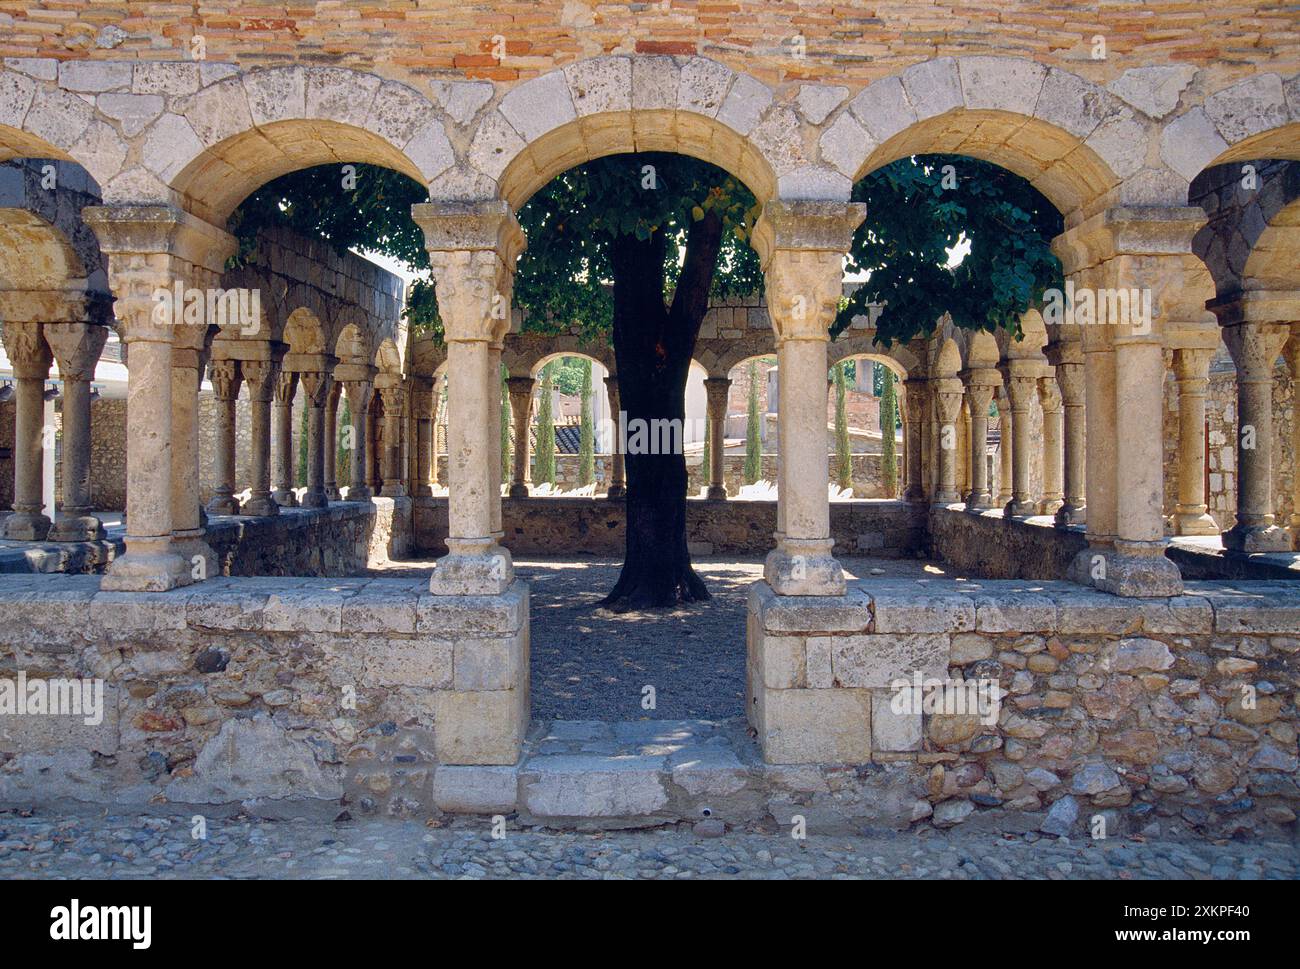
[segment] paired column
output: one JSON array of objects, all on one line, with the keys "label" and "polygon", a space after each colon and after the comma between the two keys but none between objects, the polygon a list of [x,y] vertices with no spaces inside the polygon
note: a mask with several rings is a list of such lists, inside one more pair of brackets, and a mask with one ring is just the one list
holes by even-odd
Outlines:
[{"label": "paired column", "polygon": [[401,425],[404,402],[404,388],[399,384],[385,387],[380,390],[383,402],[384,440],[384,448],[381,460],[382,487],[380,494],[384,497],[404,497],[407,493],[402,478],[402,460]]},{"label": "paired column", "polygon": [[1031,492],[1031,469],[1030,410],[1038,388],[1037,363],[1014,360],[1007,363],[1004,378],[1010,402],[1012,449],[1012,498],[1003,509],[1006,517],[1027,517],[1037,513],[1037,504]]},{"label": "paired column", "polygon": [[218,515],[236,515],[240,513],[239,502],[234,498],[236,470],[237,404],[242,375],[239,362],[232,359],[219,359],[209,362],[208,373],[217,405],[217,419],[214,464],[215,487],[213,496],[207,504],[207,513]]},{"label": "paired column", "polygon": [[1294,550],[1300,551],[1300,405],[1295,402],[1300,399],[1300,323],[1292,324],[1292,336],[1284,350],[1292,378],[1292,420],[1291,424],[1292,436],[1292,513],[1289,520],[1288,527]]},{"label": "paired column", "polygon": [[775,200],[767,202],[752,236],[765,273],[768,307],[776,334],[779,381],[779,433],[781,453],[779,465],[777,547],[766,557],[765,578],[778,595],[842,595],[847,587],[839,562],[833,557],[829,507],[825,380],[828,368],[828,332],[842,295],[843,255],[849,249],[854,231],[866,215],[863,204]]},{"label": "paired column", "polygon": [[276,394],[280,363],[273,357],[268,359],[242,361],[241,368],[244,380],[249,389],[251,424],[250,432],[251,448],[251,470],[250,495],[242,508],[242,514],[250,516],[271,516],[279,514],[279,505],[272,495],[270,458],[271,446],[271,403]]},{"label": "paired column", "polygon": [[612,435],[611,456],[611,472],[607,492],[607,499],[620,499],[626,496],[625,459],[621,447],[621,436],[619,432],[621,409],[621,402],[617,374],[609,374],[604,379],[614,431]]},{"label": "paired column", "polygon": [[507,383],[514,437],[513,462],[511,483],[508,494],[511,498],[529,496],[530,464],[530,436],[532,399],[536,382],[531,376],[507,377]]},{"label": "paired column", "polygon": [[435,405],[434,401],[433,382],[431,378],[412,377],[411,404],[415,430],[415,462],[413,492],[413,496],[430,496],[432,492],[431,486],[432,436],[434,431],[433,414]]},{"label": "paired column", "polygon": [[412,215],[425,232],[447,347],[448,402],[449,554],[438,560],[429,585],[434,595],[494,595],[506,592],[515,581],[510,553],[497,543],[500,524],[500,423],[492,420],[501,397],[498,349],[510,324],[508,312],[515,262],[524,245],[524,237],[507,203],[495,201],[455,205],[431,203],[413,206]]},{"label": "paired column", "polygon": [[1004,384],[997,393],[997,404],[1000,426],[999,463],[999,491],[995,499],[997,507],[1004,507],[1014,499],[1014,422],[1009,391]]},{"label": "paired column", "polygon": [[913,503],[922,503],[926,499],[922,471],[923,450],[922,435],[923,425],[926,418],[927,381],[919,378],[910,378],[904,381],[903,403],[905,410],[905,474],[906,482],[903,499]]},{"label": "paired column", "polygon": [[283,507],[295,507],[298,503],[294,488],[295,457],[293,443],[293,406],[299,374],[290,370],[282,370],[275,385],[273,413],[273,422],[275,437],[274,477],[275,487],[273,494],[274,502]]},{"label": "paired column", "polygon": [[208,353],[209,326],[204,325],[175,326],[172,354],[172,533],[174,550],[188,563],[192,580],[200,581],[218,573],[218,563],[215,554],[205,540],[206,518],[202,505],[200,488],[198,419],[199,391]]},{"label": "paired column", "polygon": [[368,380],[349,380],[344,384],[349,404],[349,410],[352,423],[350,437],[351,451],[349,491],[347,496],[349,501],[369,500],[373,493],[367,483],[368,472],[367,459],[370,450],[368,442],[369,413],[374,391],[373,384]]},{"label": "paired column", "polygon": [[1206,451],[1205,416],[1210,364],[1214,353],[1214,348],[1183,348],[1174,351],[1174,363],[1178,387],[1179,433],[1177,451],[1178,475],[1178,502],[1172,517],[1172,530],[1175,535],[1217,535],[1221,529],[1208,513],[1205,480]]},{"label": "paired column", "polygon": [[725,377],[711,377],[705,379],[704,384],[706,392],[706,407],[710,433],[710,481],[708,486],[707,497],[711,499],[726,499],[724,456],[725,452],[725,428],[731,381]]},{"label": "paired column", "polygon": [[308,412],[308,440],[307,485],[301,504],[306,508],[317,508],[326,507],[329,501],[325,480],[326,453],[333,450],[326,434],[326,405],[332,399],[333,379],[329,371],[303,372],[300,377],[307,398]]},{"label": "paired column", "polygon": [[62,511],[49,533],[49,538],[56,541],[92,541],[102,539],[105,533],[102,523],[93,513],[90,482],[91,444],[91,382],[108,333],[106,326],[79,322],[45,324],[44,335],[57,363],[63,386],[63,412]]},{"label": "paired column", "polygon": [[1081,524],[1086,520],[1085,481],[1084,474],[1086,457],[1085,444],[1085,384],[1082,345],[1078,340],[1056,342],[1047,348],[1047,355],[1055,370],[1055,377],[1062,403],[1062,460],[1063,504],[1056,510],[1055,525],[1062,528],[1072,524]]},{"label": "paired column", "polygon": [[1272,394],[1275,365],[1289,336],[1289,327],[1281,323],[1261,322],[1246,319],[1223,327],[1223,336],[1237,369],[1238,457],[1237,523],[1222,535],[1225,549],[1246,553],[1291,550],[1290,536],[1274,522],[1272,456],[1274,436]]},{"label": "paired column", "polygon": [[971,489],[966,498],[966,510],[974,514],[993,507],[988,477],[987,445],[988,439],[988,415],[1000,378],[995,370],[971,372],[967,377],[966,392],[970,416],[970,449]]},{"label": "paired column", "polygon": [[1064,503],[1063,496],[1063,463],[1064,413],[1063,400],[1054,374],[1041,377],[1038,382],[1038,391],[1043,417],[1043,493],[1037,509],[1038,514],[1055,516]]},{"label": "paired column", "polygon": [[3,340],[15,377],[14,497],[12,514],[5,519],[4,538],[28,542],[46,540],[51,528],[50,520],[43,512],[43,474],[46,442],[44,384],[48,376],[52,357],[39,323],[6,321],[3,325]]},{"label": "paired column", "polygon": [[957,460],[959,441],[957,422],[960,414],[963,395],[961,381],[954,377],[945,377],[934,380],[936,412],[938,425],[936,456],[938,463],[937,483],[932,503],[937,506],[947,506],[961,500],[957,482]]},{"label": "paired column", "polygon": [[341,494],[338,487],[337,473],[338,429],[337,422],[338,410],[342,389],[341,383],[331,379],[324,417],[324,488],[327,501],[341,501]]}]

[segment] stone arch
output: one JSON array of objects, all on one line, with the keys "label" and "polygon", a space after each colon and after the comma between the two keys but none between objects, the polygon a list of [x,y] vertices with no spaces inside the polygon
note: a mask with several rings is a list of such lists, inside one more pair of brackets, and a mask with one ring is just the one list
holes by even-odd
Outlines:
[{"label": "stone arch", "polygon": [[[539,380],[540,370],[552,361],[569,357],[579,357],[589,360],[602,366],[610,373],[615,373],[612,347],[602,354],[593,347],[587,346],[580,349],[558,349],[533,359],[527,365],[527,375]],[[514,370],[508,367],[512,376],[516,375]],[[522,372],[517,375],[523,376]]]},{"label": "stone arch", "polygon": [[326,354],[331,343],[320,317],[316,311],[300,304],[298,307],[289,313],[285,321],[282,340],[289,345],[289,352],[296,354],[310,354],[315,355]]},{"label": "stone arch", "polygon": [[364,325],[356,322],[343,322],[335,343],[334,356],[342,363],[366,365],[371,364],[374,354],[372,350],[372,342]]},{"label": "stone arch", "polygon": [[381,374],[390,374],[400,376],[403,372],[403,362],[401,352],[397,344],[393,339],[386,337],[379,342],[374,354],[373,363]]},{"label": "stone arch", "polygon": [[1001,353],[996,337],[990,332],[981,330],[975,331],[966,330],[959,332],[960,346],[962,353],[963,367],[968,370],[997,367]]},{"label": "stone arch", "polygon": [[1261,73],[1244,79],[1207,97],[1203,104],[1186,111],[1163,127],[1160,140],[1160,155],[1166,165],[1190,183],[1205,169],[1221,164],[1264,158],[1300,159],[1300,103],[1294,96],[1288,101],[1287,90],[1295,90],[1300,74],[1287,80],[1274,73]]},{"label": "stone arch", "polygon": [[177,194],[186,210],[221,226],[241,200],[263,184],[291,171],[328,163],[364,162],[394,169],[426,185],[453,165],[454,155],[441,111],[426,97],[410,87],[369,74],[345,69],[296,66],[253,71],[222,79],[185,98],[153,122],[143,137],[142,156],[149,171]]},{"label": "stone arch", "polygon": [[1300,198],[1294,198],[1275,213],[1255,239],[1242,274],[1242,288],[1248,290],[1293,291],[1300,290],[1300,204]]},{"label": "stone arch", "polygon": [[1108,91],[1070,72],[1026,59],[982,55],[961,58],[945,57],[920,62],[895,75],[875,81],[855,97],[826,128],[820,140],[821,157],[854,182],[882,166],[909,155],[932,153],[963,154],[997,164],[1027,179],[1063,213],[1068,214],[1095,202],[1143,167],[1143,152],[1133,150],[1147,142],[1147,129],[1130,108]]},{"label": "stone arch", "polygon": [[886,349],[874,342],[874,331],[870,332],[851,336],[843,336],[830,342],[828,346],[828,363],[832,365],[841,361],[860,357],[870,359],[890,367],[902,381],[923,371],[922,363],[905,344],[896,344]]},{"label": "stone arch", "polygon": [[849,184],[841,175],[815,167],[803,143],[799,121],[792,108],[777,102],[766,84],[707,58],[615,55],[579,61],[514,87],[480,122],[467,161],[479,176],[495,180],[500,196],[517,208],[556,175],[586,161],[623,152],[654,150],[682,153],[715,164],[744,181],[760,202],[777,196],[798,197],[801,192],[823,197],[848,197]]}]

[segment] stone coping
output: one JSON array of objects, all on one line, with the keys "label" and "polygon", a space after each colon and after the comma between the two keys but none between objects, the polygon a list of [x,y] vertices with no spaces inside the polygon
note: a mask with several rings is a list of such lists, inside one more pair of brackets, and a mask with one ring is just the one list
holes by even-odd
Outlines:
[{"label": "stone coping", "polygon": [[1195,581],[1186,583],[1183,596],[1146,599],[1124,598],[1064,581],[952,579],[892,579],[887,576],[850,584],[846,597],[777,597],[765,583],[756,584],[754,591],[767,631],[797,633],[857,633],[1060,632],[1128,635],[1137,632],[1180,634],[1300,634],[1300,583],[1277,580],[1255,581]]}]

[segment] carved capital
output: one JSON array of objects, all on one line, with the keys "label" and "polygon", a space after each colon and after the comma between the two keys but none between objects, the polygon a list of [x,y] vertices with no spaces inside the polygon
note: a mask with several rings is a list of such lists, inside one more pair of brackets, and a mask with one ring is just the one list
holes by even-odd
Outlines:
[{"label": "carved capital", "polygon": [[366,381],[357,381],[349,380],[344,383],[344,389],[354,421],[359,416],[368,412],[374,391],[373,383]]},{"label": "carved capital", "polygon": [[279,368],[277,362],[270,360],[247,360],[240,363],[243,380],[249,388],[250,400],[263,403],[269,403],[275,395]]},{"label": "carved capital", "polygon": [[1281,324],[1244,322],[1222,328],[1222,336],[1237,369],[1239,381],[1262,382],[1272,382],[1275,364],[1289,336],[1289,327]]},{"label": "carved capital", "polygon": [[294,401],[299,374],[293,371],[281,370],[275,382],[274,397],[276,403],[282,405],[290,405]]},{"label": "carved capital", "polygon": [[1067,408],[1084,406],[1086,398],[1086,388],[1084,374],[1084,367],[1082,363],[1061,363],[1056,366],[1056,377],[1061,393],[1063,404]]},{"label": "carved capital", "polygon": [[5,321],[3,325],[3,341],[6,354],[11,362],[16,377],[24,379],[45,379],[48,375],[52,358],[51,352],[42,333],[42,325],[37,323],[24,323]]},{"label": "carved capital", "polygon": [[208,369],[208,378],[212,385],[214,394],[217,399],[223,401],[229,401],[237,399],[242,381],[241,369],[238,361],[231,359],[217,359],[210,362]]},{"label": "carved capital", "polygon": [[62,380],[87,381],[93,378],[95,369],[109,332],[106,327],[88,323],[51,323],[44,326],[44,336],[58,365]]},{"label": "carved capital", "polygon": [[1059,412],[1063,409],[1063,398],[1055,376],[1051,375],[1041,377],[1038,382],[1038,390],[1041,406],[1045,414],[1051,414]]},{"label": "carved capital", "polygon": [[311,372],[304,372],[299,375],[303,389],[308,399],[310,406],[318,408],[324,407],[330,396],[334,381],[332,375],[325,372],[315,371]]}]

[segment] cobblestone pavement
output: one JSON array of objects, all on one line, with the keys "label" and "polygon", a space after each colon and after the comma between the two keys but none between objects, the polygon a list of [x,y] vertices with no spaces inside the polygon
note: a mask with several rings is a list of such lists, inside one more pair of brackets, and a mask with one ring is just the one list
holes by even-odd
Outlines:
[{"label": "cobblestone pavement", "polygon": [[[619,577],[621,559],[568,557],[561,559],[524,558],[515,562],[516,572],[531,584],[532,714],[535,719],[590,720],[634,720],[648,715],[641,705],[645,686],[655,687],[654,719],[723,719],[744,715],[744,689],[746,606],[751,584],[763,575],[762,556],[694,557],[694,565],[714,597],[707,604],[668,610],[614,614],[595,607]],[[878,569],[891,576],[943,576],[939,566],[916,560],[845,558],[841,563],[850,577],[861,578]],[[383,574],[428,574],[434,563],[402,561],[385,568]]]},{"label": "cobblestone pavement", "polygon": [[772,878],[1109,879],[1295,879],[1300,872],[1300,855],[1295,844],[1267,843],[1151,842],[1116,839],[1101,843],[964,834],[816,836],[797,842],[785,832],[731,832],[720,838],[700,838],[688,828],[593,834],[509,830],[503,840],[492,839],[487,819],[461,819],[433,829],[421,823],[377,820],[343,823],[296,821],[208,820],[206,841],[192,839],[190,818],[121,815],[85,817],[0,813],[0,878],[654,878]]}]

